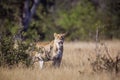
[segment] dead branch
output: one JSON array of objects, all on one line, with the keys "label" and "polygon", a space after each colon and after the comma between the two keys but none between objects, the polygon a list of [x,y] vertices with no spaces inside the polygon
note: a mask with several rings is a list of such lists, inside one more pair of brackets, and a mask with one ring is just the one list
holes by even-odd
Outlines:
[{"label": "dead branch", "polygon": [[103,45],[107,54],[107,55],[112,62],[113,60],[111,56],[107,47],[105,43],[101,44]]}]

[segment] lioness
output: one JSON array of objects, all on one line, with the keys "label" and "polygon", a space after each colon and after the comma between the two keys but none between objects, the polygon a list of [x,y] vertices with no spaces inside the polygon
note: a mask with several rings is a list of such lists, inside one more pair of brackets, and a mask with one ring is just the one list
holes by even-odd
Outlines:
[{"label": "lioness", "polygon": [[63,48],[64,38],[66,34],[67,33],[62,33],[60,34],[54,33],[54,40],[49,43],[45,43],[37,42],[35,45],[36,48],[41,50],[37,52],[33,52],[34,54],[33,59],[35,63],[35,61],[37,59],[36,63],[37,62],[41,63],[40,64],[41,69],[43,67],[43,63],[47,61],[52,61],[53,66],[55,67],[59,67],[61,63],[63,52]]}]

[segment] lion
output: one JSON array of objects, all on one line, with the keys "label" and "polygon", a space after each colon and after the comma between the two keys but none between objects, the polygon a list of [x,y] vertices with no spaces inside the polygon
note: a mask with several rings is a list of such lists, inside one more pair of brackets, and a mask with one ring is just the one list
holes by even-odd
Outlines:
[{"label": "lion", "polygon": [[63,54],[63,47],[64,39],[66,35],[66,33],[59,33],[61,34],[54,33],[54,40],[50,42],[45,43],[47,42],[37,42],[35,45],[35,46],[38,51],[33,51],[33,62],[39,62],[40,66],[40,68],[44,68],[43,67],[44,62],[52,61],[52,65],[55,67],[60,67],[61,62]]}]

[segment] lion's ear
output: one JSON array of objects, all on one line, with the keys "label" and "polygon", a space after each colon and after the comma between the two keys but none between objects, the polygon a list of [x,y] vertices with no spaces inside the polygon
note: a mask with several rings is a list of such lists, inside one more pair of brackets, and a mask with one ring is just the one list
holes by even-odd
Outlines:
[{"label": "lion's ear", "polygon": [[64,35],[64,37],[68,34],[66,33],[68,32],[62,34],[63,37]]},{"label": "lion's ear", "polygon": [[54,37],[58,36],[57,35],[57,33],[54,33]]}]

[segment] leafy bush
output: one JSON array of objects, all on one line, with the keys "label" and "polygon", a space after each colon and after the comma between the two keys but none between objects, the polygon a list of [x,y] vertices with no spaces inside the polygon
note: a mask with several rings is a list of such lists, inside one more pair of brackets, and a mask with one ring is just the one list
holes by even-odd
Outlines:
[{"label": "leafy bush", "polygon": [[2,36],[2,38],[0,40],[0,50],[1,48],[0,53],[0,66],[6,66],[10,67],[11,66],[18,65],[20,63],[24,64],[22,65],[30,66],[31,62],[31,58],[30,58],[29,54],[26,53],[27,48],[28,50],[28,45],[26,43],[20,42],[19,41],[19,45],[18,48],[14,48],[14,39],[13,41],[12,37],[8,36]]}]

